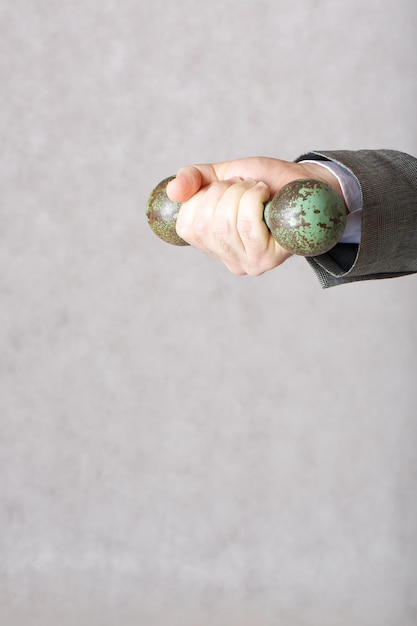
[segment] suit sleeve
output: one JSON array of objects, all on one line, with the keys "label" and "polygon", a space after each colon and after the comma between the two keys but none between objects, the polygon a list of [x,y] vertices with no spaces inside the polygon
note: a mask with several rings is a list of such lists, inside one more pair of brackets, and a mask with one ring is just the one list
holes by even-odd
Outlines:
[{"label": "suit sleeve", "polygon": [[391,150],[360,150],[358,151],[335,151],[313,152],[300,156],[297,161],[305,159],[332,160],[347,168],[357,179],[361,188],[362,198],[362,232],[360,244],[338,244],[326,254],[307,259],[324,288],[357,281],[397,277],[417,272],[417,159],[411,155]]}]

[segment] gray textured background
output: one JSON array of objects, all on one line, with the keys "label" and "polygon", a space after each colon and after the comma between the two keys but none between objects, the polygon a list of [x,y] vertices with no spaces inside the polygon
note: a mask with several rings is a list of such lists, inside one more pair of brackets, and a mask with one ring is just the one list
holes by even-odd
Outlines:
[{"label": "gray textured background", "polygon": [[173,626],[413,626],[417,620],[416,300],[417,280],[413,277],[322,290],[306,262],[298,258],[260,278],[238,278],[198,251],[165,246],[148,229],[144,215],[146,197],[156,183],[185,164],[256,155],[293,159],[308,149],[395,148],[417,155],[417,5],[414,1],[226,0],[209,2],[154,0],[0,0],[0,622],[5,626]]}]

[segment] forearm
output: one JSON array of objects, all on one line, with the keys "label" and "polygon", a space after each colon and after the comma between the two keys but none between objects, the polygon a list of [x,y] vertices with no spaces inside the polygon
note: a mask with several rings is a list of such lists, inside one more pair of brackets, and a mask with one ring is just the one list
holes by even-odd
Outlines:
[{"label": "forearm", "polygon": [[308,159],[330,159],[348,168],[357,179],[362,193],[362,224],[361,241],[358,246],[353,245],[339,244],[329,253],[308,260],[325,288],[352,281],[392,277],[417,272],[417,159],[407,154],[390,150],[362,150],[360,151],[334,151],[316,152],[301,156],[297,161]]}]

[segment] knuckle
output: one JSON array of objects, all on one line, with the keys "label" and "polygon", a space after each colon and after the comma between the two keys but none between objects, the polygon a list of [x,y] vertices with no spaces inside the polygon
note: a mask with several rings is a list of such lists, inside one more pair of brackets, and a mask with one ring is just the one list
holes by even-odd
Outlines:
[{"label": "knuckle", "polygon": [[229,271],[233,274],[237,276],[244,276],[248,273],[239,265],[237,265],[228,263],[224,263],[224,264]]},{"label": "knuckle", "polygon": [[234,249],[227,239],[222,238],[218,240],[218,243],[224,257],[230,259],[230,260],[234,260],[238,259],[238,255]]},{"label": "knuckle", "polygon": [[230,228],[227,222],[223,219],[217,219],[214,221],[213,228],[213,233],[217,239],[218,237],[219,241],[221,241],[226,240],[229,235],[230,235]]},{"label": "knuckle", "polygon": [[251,218],[243,214],[238,215],[237,226],[240,235],[250,239],[253,235],[254,226],[253,221]]},{"label": "knuckle", "polygon": [[263,259],[258,257],[254,258],[249,256],[246,261],[246,266],[245,268],[248,275],[253,276],[258,276],[264,273],[265,270],[264,267]]},{"label": "knuckle", "polygon": [[252,276],[259,276],[267,272],[275,267],[279,265],[279,261],[272,255],[265,252],[248,259],[248,265],[246,269],[247,273]]},{"label": "knuckle", "polygon": [[203,216],[201,216],[193,222],[193,235],[196,240],[201,243],[206,240],[210,231],[210,225],[209,221]]}]

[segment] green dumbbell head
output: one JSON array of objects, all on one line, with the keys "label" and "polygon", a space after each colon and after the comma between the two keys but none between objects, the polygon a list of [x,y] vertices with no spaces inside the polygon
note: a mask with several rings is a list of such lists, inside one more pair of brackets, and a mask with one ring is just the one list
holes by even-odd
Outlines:
[{"label": "green dumbbell head", "polygon": [[283,248],[294,254],[308,257],[323,254],[332,248],[338,241],[343,233],[346,223],[346,208],[339,194],[332,188],[324,182],[310,179],[301,179],[290,182],[279,191],[265,207],[264,216],[265,221],[273,236]]}]

